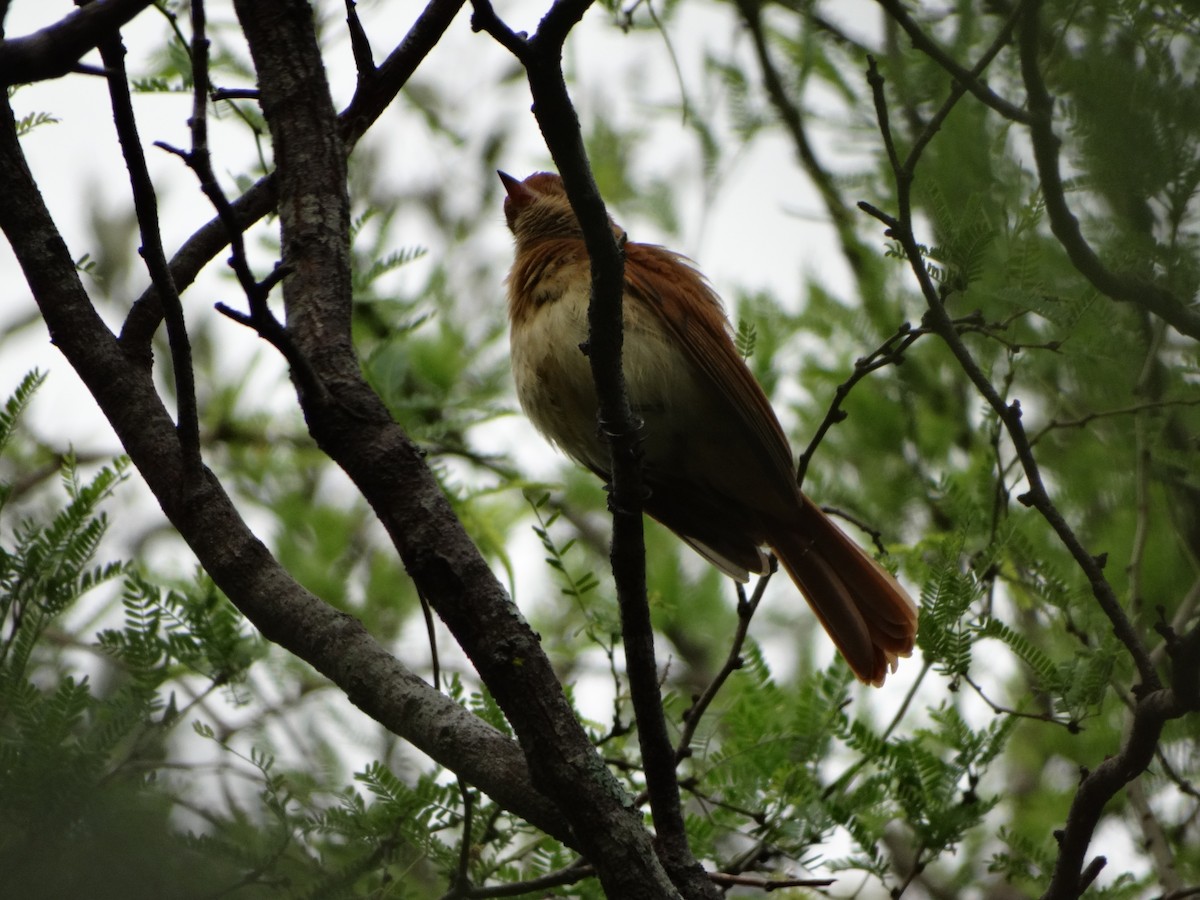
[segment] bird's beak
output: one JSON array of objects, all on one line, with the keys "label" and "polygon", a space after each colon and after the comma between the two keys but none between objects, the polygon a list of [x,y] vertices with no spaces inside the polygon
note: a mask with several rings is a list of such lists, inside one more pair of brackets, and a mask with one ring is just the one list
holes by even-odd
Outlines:
[{"label": "bird's beak", "polygon": [[522,183],[513,177],[502,171],[498,170],[497,173],[507,192],[511,196],[522,187]]},{"label": "bird's beak", "polygon": [[532,204],[539,196],[524,182],[516,179],[501,170],[497,173],[504,186],[507,193],[503,206],[507,223],[510,229],[515,231],[515,223],[520,211]]}]

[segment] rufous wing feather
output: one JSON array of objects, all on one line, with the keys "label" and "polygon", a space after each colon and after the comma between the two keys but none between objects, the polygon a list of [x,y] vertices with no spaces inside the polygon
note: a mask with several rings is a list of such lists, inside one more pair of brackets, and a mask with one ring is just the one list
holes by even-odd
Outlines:
[{"label": "rufous wing feather", "polygon": [[682,258],[662,248],[634,243],[627,246],[629,291],[656,311],[695,365],[734,409],[762,449],[761,457],[773,471],[763,474],[780,493],[794,492],[799,498],[799,514],[791,521],[774,524],[766,538],[859,679],[878,686],[900,658],[912,654],[917,621],[917,607],[892,576],[872,559],[795,486],[791,449],[767,398],[734,348],[719,301],[700,274]]},{"label": "rufous wing feather", "polygon": [[658,246],[631,243],[626,246],[626,270],[627,292],[646,303],[678,338],[678,343],[698,370],[706,375],[714,387],[738,413],[769,456],[777,475],[790,479],[793,465],[790,446],[763,391],[737,352],[729,333],[728,324],[719,300],[704,278],[684,257]]}]

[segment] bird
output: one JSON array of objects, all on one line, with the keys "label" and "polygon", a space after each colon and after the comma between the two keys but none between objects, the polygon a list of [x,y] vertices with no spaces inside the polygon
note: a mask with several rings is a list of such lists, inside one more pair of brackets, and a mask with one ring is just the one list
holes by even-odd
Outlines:
[{"label": "bird", "polygon": [[[630,406],[643,423],[644,512],[668,528],[721,571],[741,582],[770,571],[770,547],[858,679],[877,687],[913,649],[918,619],[917,606],[892,575],[863,550],[800,489],[791,447],[767,397],[736,348],[720,298],[690,260],[659,245],[632,242],[610,217],[609,224],[625,250],[622,364]],[[598,427],[598,403],[586,347],[591,277],[582,231],[559,175],[541,171],[521,180],[499,171],[505,193],[503,211],[515,242],[514,261],[506,281],[511,363],[518,402],[533,425],[570,458],[609,482],[609,448]]]}]

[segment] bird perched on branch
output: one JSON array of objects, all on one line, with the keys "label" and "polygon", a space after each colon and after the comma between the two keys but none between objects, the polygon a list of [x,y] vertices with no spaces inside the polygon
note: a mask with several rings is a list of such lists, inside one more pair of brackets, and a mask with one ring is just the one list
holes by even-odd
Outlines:
[{"label": "bird perched on branch", "polygon": [[[644,423],[645,512],[666,526],[722,571],[743,582],[770,569],[764,546],[773,550],[859,679],[877,686],[914,647],[917,607],[892,576],[863,551],[798,488],[791,447],[765,395],[736,349],[719,299],[690,261],[659,246],[626,242],[625,257],[623,368],[630,405]],[[516,241],[515,258],[507,283],[513,372],[519,401],[534,425],[569,456],[608,481],[609,448],[598,432],[597,401],[590,364],[580,347],[587,341],[591,275],[582,232],[558,175],[539,172],[522,181],[499,172],[507,194],[503,209]]]}]

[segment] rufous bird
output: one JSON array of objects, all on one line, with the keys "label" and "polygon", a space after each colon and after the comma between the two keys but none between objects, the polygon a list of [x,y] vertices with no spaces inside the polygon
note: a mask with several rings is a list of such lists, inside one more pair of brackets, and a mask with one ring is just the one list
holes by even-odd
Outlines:
[{"label": "rufous bird", "polygon": [[[644,421],[644,511],[670,529],[723,572],[740,581],[770,570],[764,546],[773,550],[858,678],[876,686],[914,646],[918,608],[895,579],[842,531],[798,488],[792,450],[770,403],[737,350],[718,295],[686,258],[659,246],[625,242],[623,367],[631,409]],[[512,365],[518,398],[531,423],[569,456],[607,481],[610,450],[598,431],[598,403],[589,361],[580,347],[588,340],[590,265],[582,234],[559,175],[538,172],[521,181],[501,172],[506,220],[515,237],[515,258],[507,283]],[[615,236],[624,233],[610,220]]]}]

